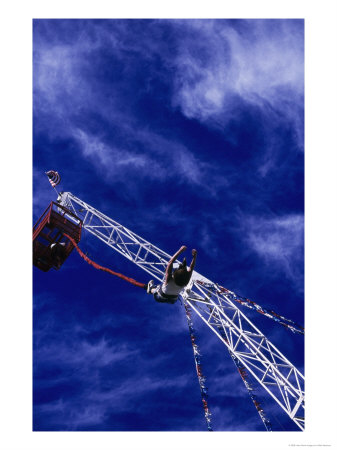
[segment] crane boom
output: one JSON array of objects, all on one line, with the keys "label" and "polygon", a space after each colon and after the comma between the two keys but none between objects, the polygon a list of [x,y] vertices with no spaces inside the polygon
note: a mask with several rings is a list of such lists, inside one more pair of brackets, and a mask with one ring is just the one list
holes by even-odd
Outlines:
[{"label": "crane boom", "polygon": [[[304,431],[304,377],[301,373],[240,310],[232,301],[228,292],[217,289],[209,289],[209,285],[218,286],[194,270],[189,284],[182,293],[183,299],[215,334],[227,348],[229,352],[237,358],[246,369],[280,407],[287,413],[290,418],[300,429]],[[58,203],[67,208],[83,221],[83,228],[158,280],[162,281],[167,264],[171,256],[160,249],[86,203],[69,192],[62,192],[58,199]]]}]

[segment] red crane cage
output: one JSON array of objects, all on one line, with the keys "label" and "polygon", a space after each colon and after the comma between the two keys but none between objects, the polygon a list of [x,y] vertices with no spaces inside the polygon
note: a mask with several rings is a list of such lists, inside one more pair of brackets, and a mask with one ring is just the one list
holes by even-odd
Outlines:
[{"label": "red crane cage", "polygon": [[50,268],[59,269],[72,251],[74,247],[73,243],[63,234],[65,233],[70,236],[78,243],[81,238],[82,222],[83,221],[65,207],[52,201],[36,223],[33,228],[33,264],[46,273]]}]

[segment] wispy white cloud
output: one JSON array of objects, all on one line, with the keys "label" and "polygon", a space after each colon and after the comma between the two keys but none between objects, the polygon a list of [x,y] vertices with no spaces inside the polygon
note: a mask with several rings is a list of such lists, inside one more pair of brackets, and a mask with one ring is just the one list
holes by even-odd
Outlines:
[{"label": "wispy white cloud", "polygon": [[[95,368],[94,373],[99,369],[129,358],[133,358],[137,354],[138,350],[129,348],[128,346],[119,344],[115,345],[103,337],[96,342],[90,342],[77,332],[70,331],[66,334],[59,341],[55,340],[52,344],[43,341],[43,336],[52,337],[52,331],[48,329],[35,333],[36,344],[39,344],[38,350],[40,359],[45,364],[61,364],[68,369],[79,369],[87,372],[90,365]],[[55,381],[60,382],[59,378]]]},{"label": "wispy white cloud", "polygon": [[[182,40],[176,60],[176,80],[175,103],[180,106],[186,116],[203,120],[221,114],[221,118],[227,120],[235,115],[235,108],[233,108],[233,96],[237,95],[246,101],[258,105],[268,102],[275,108],[281,109],[290,104],[295,104],[303,98],[303,39],[297,26],[291,21],[279,21],[275,22],[260,20],[245,21],[246,33],[241,34],[228,23],[221,22],[221,29],[216,21],[191,20],[180,22],[180,26],[184,27],[192,33],[190,38]],[[202,36],[203,46],[194,43],[193,36],[196,32]],[[287,113],[291,113],[289,105]]]},{"label": "wispy white cloud", "polygon": [[[147,58],[145,50],[135,41],[128,39],[129,29],[124,30],[123,23],[115,22],[115,33],[108,31],[103,27],[97,32],[93,23],[89,27],[89,32],[82,34],[80,39],[67,43],[40,41],[34,52],[35,125],[37,130],[48,121],[48,132],[51,139],[74,139],[84,158],[90,161],[94,170],[107,182],[126,181],[124,189],[137,197],[131,178],[135,176],[157,181],[175,180],[175,183],[190,183],[209,190],[209,185],[204,183],[204,177],[207,173],[208,164],[199,160],[182,144],[139,125],[136,118],[127,107],[127,112],[119,107],[118,83],[112,85],[110,98],[100,98],[100,88],[93,90],[92,82],[99,87],[99,81],[94,80],[88,75],[85,61],[109,41],[110,57],[122,58],[121,64],[127,71],[129,51],[135,51]],[[103,132],[90,132],[89,128],[79,127],[77,118],[85,115],[84,111],[93,111],[97,109],[106,122]],[[113,139],[103,139],[105,135],[111,127],[117,126],[123,145],[116,144]],[[148,58],[158,54],[158,48],[147,39]]]},{"label": "wispy white cloud", "polygon": [[142,128],[135,133],[135,139],[146,148],[147,152],[150,152],[157,161],[162,161],[163,167],[162,175],[174,179],[176,183],[180,184],[187,183],[195,184],[201,187],[207,188],[207,184],[205,184],[205,177],[212,168],[210,163],[200,159],[181,143],[158,134]]},{"label": "wispy white cloud", "polygon": [[[78,45],[44,45],[40,42],[34,53],[34,108],[36,127],[42,125],[43,117],[47,116],[49,119],[50,132],[54,137],[67,135],[70,113],[74,114],[87,106],[93,97],[92,91],[86,79],[81,73],[81,69],[85,55],[83,48]],[[61,121],[63,126],[59,125]]]},{"label": "wispy white cloud", "polygon": [[[108,98],[101,92],[100,83],[90,72],[88,64],[100,50],[106,39],[105,33],[98,34],[94,25],[88,24],[87,29],[70,43],[65,40],[55,42],[40,38],[34,48],[34,104],[35,126],[37,130],[41,128],[45,130],[44,121],[48,121],[48,132],[52,138],[58,137],[65,138],[70,136],[74,125],[74,117],[83,118],[88,111],[98,111],[101,116],[111,123],[115,121],[121,123],[126,119],[117,104],[118,90],[117,86],[112,90]],[[112,52],[118,52],[118,46],[110,46]]]},{"label": "wispy white cloud", "polygon": [[[60,397],[35,404],[35,412],[41,414],[52,417],[61,413],[64,428],[64,423],[68,423],[68,429],[80,429],[92,425],[100,427],[111,413],[114,413],[114,405],[119,404],[119,413],[128,412],[145,400],[147,395],[154,395],[156,391],[164,389],[182,389],[187,386],[188,380],[184,374],[162,377],[162,369],[173,357],[171,353],[160,353],[148,356],[140,344],[133,347],[123,342],[116,335],[113,339],[105,337],[103,330],[110,320],[102,316],[102,321],[97,319],[91,323],[81,324],[70,321],[60,334],[55,327],[57,321],[50,313],[48,322],[36,331],[34,341],[39,363],[39,369],[43,371],[43,367],[54,368],[62,368],[62,371],[56,370],[53,376],[37,378],[40,391],[57,390],[61,386],[67,386],[70,380],[78,387],[69,393],[62,388]],[[119,376],[113,381],[113,375],[109,377],[110,381],[102,382],[107,373],[112,373],[117,370],[124,370],[128,366],[128,373],[127,377]],[[96,335],[99,330],[100,336],[97,340],[90,339],[91,332]],[[160,367],[160,374],[156,375],[156,370]],[[180,332],[171,329],[170,333]]]},{"label": "wispy white cloud", "polygon": [[144,175],[146,173],[153,178],[159,178],[161,171],[159,165],[154,161],[150,159],[149,154],[133,152],[124,148],[118,148],[106,143],[99,137],[88,133],[80,129],[73,129],[73,136],[78,143],[83,156],[91,162],[101,175],[102,174],[106,178],[117,177],[119,180],[121,176],[126,176],[129,172],[141,170]]},{"label": "wispy white cloud", "polygon": [[304,217],[300,214],[292,214],[279,217],[267,218],[253,216],[247,217],[240,221],[244,230],[245,240],[249,247],[264,263],[270,267],[276,266],[280,270],[291,280],[303,289],[302,283],[303,279],[302,267],[304,258]]},{"label": "wispy white cloud", "polygon": [[[226,182],[215,177],[214,184],[206,182],[216,169],[212,164],[200,159],[180,143],[144,129],[138,129],[133,132],[133,138],[127,143],[128,147],[121,148],[105,143],[103,138],[78,128],[73,130],[73,135],[84,158],[89,159],[93,166],[106,181],[113,182],[123,179],[127,181],[132,176],[163,182],[171,180],[180,185],[186,184],[195,185],[212,195],[216,195],[217,185]],[[133,188],[131,184],[125,183],[125,189]],[[144,148],[143,152],[139,148]]]},{"label": "wispy white cloud", "polygon": [[[210,119],[219,121],[223,125],[238,113],[235,98],[240,97],[245,101],[264,108],[268,105],[291,121],[301,147],[303,147],[303,132],[302,115],[297,111],[303,102],[303,39],[301,27],[295,21],[245,20],[245,33],[233,28],[229,22],[213,20],[184,20],[168,22],[179,36],[175,44],[175,49],[162,54],[163,46],[159,47],[151,35],[143,36],[142,45],[128,37],[130,23],[116,22],[113,29],[98,28],[93,22],[78,38],[70,43],[51,42],[39,43],[34,52],[34,82],[37,119],[42,112],[52,115],[55,122],[61,119],[63,127],[55,127],[54,132],[67,134],[68,128],[72,128],[73,114],[80,114],[86,107],[95,110],[99,103],[99,111],[108,123],[129,124],[133,133],[138,124],[132,123],[132,111],[121,107],[118,81],[107,97],[102,98],[98,80],[94,80],[89,76],[86,63],[104,45],[108,45],[111,58],[115,58],[127,74],[132,69],[128,62],[129,54],[135,53],[145,60],[152,60],[160,56],[173,77],[172,102],[188,117],[203,121]],[[164,73],[157,73],[160,79]],[[49,130],[54,129],[50,123]]]},{"label": "wispy white cloud", "polygon": [[[246,21],[246,33],[241,34],[227,22],[207,20],[184,20],[167,22],[180,34],[174,50],[161,55],[157,44],[148,38],[142,40],[142,46],[135,40],[129,39],[129,26],[121,22],[114,23],[114,29],[99,28],[93,23],[76,39],[69,43],[40,41],[34,52],[34,79],[36,130],[48,116],[48,132],[52,137],[75,138],[81,145],[84,157],[91,160],[94,168],[108,181],[131,169],[156,181],[166,177],[196,185],[212,195],[216,195],[219,182],[222,186],[225,178],[216,176],[216,171],[209,162],[201,161],[184,146],[141,126],[129,108],[121,108],[118,82],[113,84],[108,97],[101,98],[100,82],[89,76],[87,62],[108,42],[111,58],[116,58],[127,73],[131,70],[128,61],[130,53],[135,52],[146,60],[161,57],[173,76],[172,102],[188,117],[202,121],[215,120],[223,125],[237,113],[234,99],[238,96],[248,102],[263,106],[267,103],[287,117],[291,117],[293,128],[303,144],[302,122],[294,108],[303,92],[303,49],[296,26],[290,21],[277,21],[274,32],[269,21]],[[98,136],[78,127],[78,119],[85,110],[95,111],[97,109],[106,122],[106,129],[117,124],[124,143],[123,149],[115,144],[106,144]],[[276,164],[273,157],[277,142],[267,142],[267,151],[259,173],[264,175]],[[144,152],[135,151],[138,145],[143,145]],[[204,181],[212,176],[212,184]],[[194,40],[195,33],[200,37]],[[266,129],[265,140],[269,134]],[[162,72],[157,77],[164,77]]]},{"label": "wispy white cloud", "polygon": [[288,216],[277,218],[264,220],[259,218],[251,218],[248,222],[248,226],[250,229],[248,236],[250,242],[255,251],[267,259],[274,259],[289,260],[299,249],[303,247],[303,239],[304,223],[302,215],[286,215]]}]

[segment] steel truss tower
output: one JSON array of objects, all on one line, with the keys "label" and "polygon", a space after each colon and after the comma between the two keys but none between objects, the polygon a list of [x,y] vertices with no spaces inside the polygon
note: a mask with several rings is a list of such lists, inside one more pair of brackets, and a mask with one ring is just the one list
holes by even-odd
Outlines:
[{"label": "steel truss tower", "polygon": [[[304,431],[304,377],[297,369],[239,309],[230,299],[229,291],[221,289],[210,289],[205,286],[218,286],[194,270],[190,283],[182,294],[184,300],[216,335],[227,348],[230,353],[235,356],[246,369],[271,397],[288,415],[300,429]],[[76,214],[83,222],[84,229],[124,256],[158,280],[162,281],[166,266],[171,256],[107,216],[92,207],[69,192],[60,193],[58,202]]]}]

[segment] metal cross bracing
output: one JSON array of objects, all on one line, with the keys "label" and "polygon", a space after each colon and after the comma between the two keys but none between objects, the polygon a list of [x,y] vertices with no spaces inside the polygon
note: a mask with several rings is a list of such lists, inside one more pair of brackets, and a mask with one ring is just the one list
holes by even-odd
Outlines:
[{"label": "metal cross bracing", "polygon": [[[218,286],[194,270],[190,283],[182,293],[183,299],[217,336],[226,347],[231,355],[235,355],[248,371],[270,396],[288,415],[300,429],[304,430],[304,377],[299,371],[241,311],[230,299],[230,291],[224,293],[219,289],[209,289],[201,284],[207,285]],[[166,266],[171,256],[152,244],[68,192],[59,194],[58,202],[76,214],[83,222],[83,228],[95,236],[160,281],[162,281]]]},{"label": "metal cross bracing", "polygon": [[212,291],[200,285],[198,280],[210,285],[211,282],[197,273],[194,273],[190,284],[182,295],[184,299],[226,346],[230,353],[236,356],[254,378],[290,417],[300,429],[304,430],[304,377],[297,369],[270,341],[235,305],[225,293]]}]

